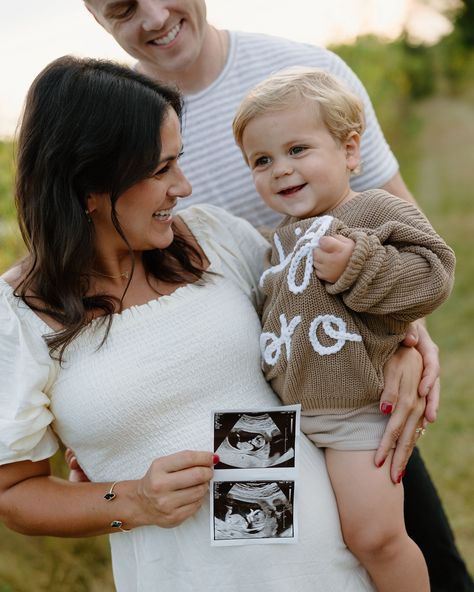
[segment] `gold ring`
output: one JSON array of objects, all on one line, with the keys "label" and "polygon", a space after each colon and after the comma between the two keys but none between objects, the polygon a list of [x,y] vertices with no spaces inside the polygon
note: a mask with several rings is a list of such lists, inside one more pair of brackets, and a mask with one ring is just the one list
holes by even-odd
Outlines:
[{"label": "gold ring", "polygon": [[425,435],[426,431],[426,428],[418,427],[417,429],[416,427],[415,433],[420,435],[421,436]]}]

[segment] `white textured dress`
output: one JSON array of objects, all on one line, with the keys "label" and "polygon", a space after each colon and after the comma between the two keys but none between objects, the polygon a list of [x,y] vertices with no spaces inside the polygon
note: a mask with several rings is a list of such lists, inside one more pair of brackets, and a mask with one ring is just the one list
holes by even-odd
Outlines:
[{"label": "white textured dress", "polygon": [[[261,373],[259,347],[260,322],[254,308],[258,295],[257,285],[266,244],[251,225],[213,206],[193,206],[180,214],[195,236],[217,274],[200,285],[187,285],[171,294],[115,315],[106,344],[97,350],[102,333],[96,321],[79,336],[67,351],[67,362],[62,369],[50,358],[42,336],[49,329],[28,307],[14,296],[11,287],[0,278],[0,463],[49,458],[57,449],[57,439],[74,449],[80,463],[93,482],[141,478],[154,458],[184,449],[211,450],[210,409],[251,408],[280,404]],[[299,542],[291,545],[266,545],[210,547],[208,505],[177,528],[167,529],[151,526],[110,535],[115,582],[118,592],[240,592],[288,592],[359,592],[372,590],[368,575],[343,544],[337,510],[321,452],[305,439],[301,447],[299,506]]]}]

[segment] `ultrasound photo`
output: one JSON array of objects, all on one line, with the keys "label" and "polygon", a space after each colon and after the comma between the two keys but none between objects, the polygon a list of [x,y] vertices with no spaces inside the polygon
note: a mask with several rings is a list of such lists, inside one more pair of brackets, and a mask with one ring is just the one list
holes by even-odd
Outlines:
[{"label": "ultrasound photo", "polygon": [[[213,514],[214,518],[213,537],[215,541],[249,541],[264,542],[269,539],[276,543],[279,539],[292,539],[295,535],[295,530],[293,522],[293,510],[295,481],[284,481],[221,481],[213,483]],[[279,542],[291,542],[287,540],[281,540]]]},{"label": "ultrasound photo", "polygon": [[233,469],[238,468],[249,469],[258,468],[295,467],[295,438],[298,427],[297,422],[297,411],[292,409],[284,411],[277,410],[266,412],[214,412],[214,451],[219,455],[220,461],[214,469]]}]

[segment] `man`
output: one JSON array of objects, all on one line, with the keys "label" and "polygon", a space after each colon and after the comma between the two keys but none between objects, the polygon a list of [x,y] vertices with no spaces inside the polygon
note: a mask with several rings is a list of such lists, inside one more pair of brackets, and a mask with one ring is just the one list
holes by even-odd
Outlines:
[{"label": "man", "polygon": [[[205,0],[85,0],[86,6],[100,25],[104,27],[127,53],[137,60],[136,69],[150,77],[178,85],[185,96],[183,135],[185,151],[181,164],[193,187],[194,201],[213,203],[248,219],[253,225],[274,225],[278,220],[256,195],[250,174],[233,140],[231,123],[238,104],[245,93],[258,82],[272,72],[291,65],[305,65],[324,68],[342,78],[364,100],[367,128],[362,139],[363,173],[352,182],[355,190],[380,187],[409,201],[414,201],[399,172],[397,162],[383,136],[364,87],[343,61],[325,49],[278,38],[219,30],[207,23]],[[428,564],[433,592],[473,591],[474,586],[459,555],[443,509],[416,448],[404,480],[406,495],[406,518],[409,534],[422,548]],[[389,413],[393,411],[386,435],[377,454],[380,460],[396,438],[395,434],[401,433],[392,465],[392,478],[402,475],[408,454],[414,445],[412,431],[408,429],[410,413],[405,399],[397,400],[400,375],[395,361],[386,377],[386,386],[382,396],[382,407]],[[438,364],[437,350],[423,325],[418,323],[406,340],[406,345],[416,345],[423,357],[424,371],[419,387],[420,396],[427,395],[426,420],[435,421],[439,397]]]}]

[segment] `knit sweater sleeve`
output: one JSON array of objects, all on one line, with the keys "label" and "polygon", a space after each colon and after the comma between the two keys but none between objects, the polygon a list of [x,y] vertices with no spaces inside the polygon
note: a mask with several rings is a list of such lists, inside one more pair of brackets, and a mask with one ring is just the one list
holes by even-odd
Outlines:
[{"label": "knit sweater sleeve", "polygon": [[346,269],[334,284],[325,284],[329,294],[339,294],[351,310],[378,315],[391,315],[393,319],[409,322],[427,315],[444,302],[450,294],[454,279],[455,257],[451,248],[444,242],[417,208],[407,202],[380,192],[360,201],[350,213],[346,223],[339,219],[333,227],[333,232],[352,238],[355,242],[355,248]]}]

